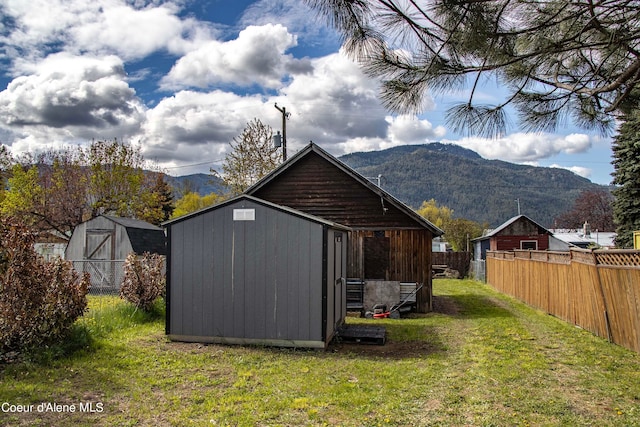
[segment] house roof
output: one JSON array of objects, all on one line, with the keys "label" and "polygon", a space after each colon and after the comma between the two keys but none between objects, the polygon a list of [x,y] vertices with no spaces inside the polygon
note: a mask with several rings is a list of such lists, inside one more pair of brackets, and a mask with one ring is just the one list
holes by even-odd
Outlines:
[{"label": "house roof", "polygon": [[545,234],[552,234],[550,231],[530,218],[525,215],[518,215],[511,218],[496,228],[490,231],[486,234],[477,238],[471,240],[474,241],[480,241],[489,239],[494,236],[499,234],[499,233],[507,228],[514,223],[522,219],[523,219],[535,225],[540,229],[544,230]]},{"label": "house roof", "polygon": [[615,232],[591,232],[591,235],[585,236],[581,231],[559,230],[550,230],[554,237],[566,243],[578,246],[586,246],[590,244],[596,244],[605,247],[614,247],[616,234]]},{"label": "house roof", "polygon": [[366,190],[371,192],[381,198],[383,202],[393,206],[420,226],[430,230],[434,236],[440,236],[445,232],[418,214],[412,209],[383,189],[374,184],[365,177],[324,150],[314,143],[309,144],[255,184],[245,191],[246,194],[251,195],[256,193],[270,183],[276,180],[292,168],[299,162],[311,154],[317,155],[346,174],[356,182],[363,186]]},{"label": "house roof", "polygon": [[165,222],[161,225],[166,226],[172,225],[220,208],[245,200],[273,209],[283,212],[314,222],[347,231],[349,228],[331,221],[296,210],[288,207],[269,202],[247,194],[242,194],[222,202]]}]

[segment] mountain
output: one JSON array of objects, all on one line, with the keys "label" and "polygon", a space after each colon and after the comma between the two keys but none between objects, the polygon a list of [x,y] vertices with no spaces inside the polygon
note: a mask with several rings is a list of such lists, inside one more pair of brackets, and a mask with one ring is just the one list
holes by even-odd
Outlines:
[{"label": "mountain", "polygon": [[201,173],[176,177],[175,176],[165,175],[165,179],[169,185],[173,188],[174,194],[174,199],[180,199],[185,192],[194,192],[203,196],[211,193],[222,194],[226,192],[225,186],[222,180],[218,177],[208,174]]},{"label": "mountain", "polygon": [[432,199],[454,210],[454,217],[465,218],[494,227],[518,214],[518,203],[521,212],[545,227],[553,227],[554,218],[569,210],[581,191],[607,188],[564,169],[519,165],[502,161],[485,159],[473,151],[454,145],[437,143],[423,145],[400,146],[381,151],[353,153],[343,156],[339,159],[376,183],[380,174],[381,187],[413,208],[419,207],[423,201]]},{"label": "mountain", "polygon": [[[525,166],[497,160],[486,160],[475,152],[452,144],[432,143],[423,145],[400,146],[380,151],[354,153],[343,156],[339,159],[376,183],[380,174],[381,187],[413,208],[418,208],[423,201],[432,199],[452,209],[456,218],[466,218],[494,228],[517,214],[519,202],[521,212],[545,227],[552,228],[554,219],[571,208],[577,196],[584,190],[599,190],[607,187],[596,184],[567,170],[556,168]],[[175,199],[180,198],[185,191],[194,191],[204,195],[214,192],[220,195],[226,191],[220,179],[207,174],[195,174],[181,177],[167,176],[168,183],[174,188]]]}]

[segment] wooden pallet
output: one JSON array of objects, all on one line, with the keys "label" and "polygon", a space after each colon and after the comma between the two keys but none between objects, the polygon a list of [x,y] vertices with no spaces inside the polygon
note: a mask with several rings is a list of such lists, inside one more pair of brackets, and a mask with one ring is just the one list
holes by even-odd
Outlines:
[{"label": "wooden pallet", "polygon": [[345,324],[338,329],[337,338],[345,342],[350,342],[366,344],[384,345],[386,341],[386,329],[380,326],[360,325],[347,325]]}]

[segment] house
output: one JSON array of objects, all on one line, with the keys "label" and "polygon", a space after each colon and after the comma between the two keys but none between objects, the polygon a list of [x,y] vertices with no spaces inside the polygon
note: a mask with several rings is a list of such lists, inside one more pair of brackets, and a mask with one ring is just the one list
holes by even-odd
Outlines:
[{"label": "house", "polygon": [[166,334],[173,340],[181,341],[319,348],[327,346],[346,317],[346,287],[348,228],[333,222],[247,195],[242,195],[216,205],[165,223],[168,240],[167,273],[167,305]]},{"label": "house", "polygon": [[510,251],[515,249],[532,250],[546,250],[550,248],[550,242],[551,232],[531,219],[524,215],[519,215],[510,219],[495,229],[478,238],[472,240],[474,246],[475,260],[486,259],[486,250],[497,251]]},{"label": "house", "polygon": [[33,249],[47,261],[50,262],[58,258],[64,258],[64,254],[69,240],[69,237],[55,230],[49,230],[38,233]]},{"label": "house", "polygon": [[584,249],[595,248],[599,248],[610,249],[615,248],[615,242],[616,232],[604,232],[592,229],[586,221],[582,228],[577,230],[573,229],[550,229],[553,235],[550,241],[550,249],[564,251],[573,248],[580,248]]},{"label": "house", "polygon": [[[419,215],[403,203],[316,145],[312,142],[246,191],[250,195],[349,227],[348,263],[347,270],[348,277],[362,280],[365,284],[365,292],[379,288],[391,298],[388,303],[397,303],[400,298],[400,282],[406,282],[423,285],[417,294],[417,309],[421,312],[431,311],[431,267],[432,239],[443,234],[441,230]],[[384,289],[390,286],[395,289],[390,294]]]},{"label": "house", "polygon": [[166,255],[166,239],[163,229],[154,225],[141,220],[105,215],[101,215],[76,226],[68,243],[65,252],[65,259],[72,261],[76,270],[80,272],[89,272],[91,277],[91,285],[90,292],[106,292],[111,293],[119,289],[123,273],[123,263],[129,253],[135,253],[140,255],[146,252]]}]

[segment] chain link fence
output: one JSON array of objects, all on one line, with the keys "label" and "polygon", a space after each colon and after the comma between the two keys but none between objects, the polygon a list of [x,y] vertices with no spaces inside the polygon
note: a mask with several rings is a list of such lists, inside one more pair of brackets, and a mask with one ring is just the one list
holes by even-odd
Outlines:
[{"label": "chain link fence", "polygon": [[478,281],[486,283],[486,260],[471,260],[469,272],[469,276]]},{"label": "chain link fence", "polygon": [[125,260],[72,260],[74,269],[80,273],[89,272],[91,285],[89,289],[89,295],[97,295],[118,296],[124,276],[124,266]]}]

